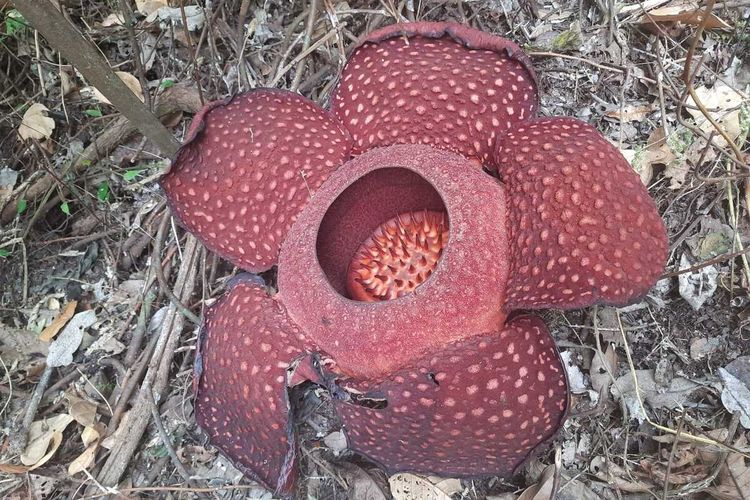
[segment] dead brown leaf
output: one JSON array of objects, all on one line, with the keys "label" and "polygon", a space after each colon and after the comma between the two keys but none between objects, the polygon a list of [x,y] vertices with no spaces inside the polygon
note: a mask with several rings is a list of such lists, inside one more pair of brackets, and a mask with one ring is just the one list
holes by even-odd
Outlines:
[{"label": "dead brown leaf", "polygon": [[41,466],[51,458],[57,450],[62,442],[63,432],[70,423],[74,421],[73,417],[67,414],[58,414],[58,415],[39,421],[33,422],[29,430],[29,441],[25,450],[21,455],[21,460],[22,464],[30,466],[30,471]]},{"label": "dead brown leaf", "polygon": [[66,305],[60,315],[56,318],[44,329],[39,337],[39,339],[45,342],[50,342],[73,316],[75,314],[75,310],[77,306],[77,301],[69,301]]},{"label": "dead brown leaf", "polygon": [[[650,10],[639,19],[640,24],[658,30],[658,25],[668,24],[669,25],[679,24],[695,26],[700,25],[703,20],[704,12],[697,1],[685,0],[679,0],[668,5]],[[706,22],[705,29],[731,29],[730,25],[712,13]]]},{"label": "dead brown leaf", "polygon": [[21,139],[25,141],[29,139],[34,139],[41,140],[50,138],[55,127],[55,121],[46,115],[48,108],[42,104],[38,103],[34,103],[27,109],[22,118],[22,122],[18,129],[18,134]]}]

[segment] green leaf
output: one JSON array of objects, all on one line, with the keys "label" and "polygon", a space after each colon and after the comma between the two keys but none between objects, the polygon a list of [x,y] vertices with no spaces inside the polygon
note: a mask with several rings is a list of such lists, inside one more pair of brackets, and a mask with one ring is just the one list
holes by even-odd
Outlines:
[{"label": "green leaf", "polygon": [[131,182],[135,180],[145,169],[130,169],[132,170],[127,170],[123,175],[123,179],[127,182]]},{"label": "green leaf", "polygon": [[160,87],[161,90],[165,90],[172,87],[175,83],[174,80],[170,79],[166,79],[161,82]]},{"label": "green leaf", "polygon": [[108,183],[105,181],[100,184],[97,190],[97,196],[98,200],[102,202],[106,202],[109,198],[110,190]]},{"label": "green leaf", "polygon": [[98,108],[94,108],[92,109],[88,109],[84,111],[86,115],[90,116],[91,117],[98,118],[103,116],[102,111]]},{"label": "green leaf", "polygon": [[71,212],[70,207],[68,202],[63,202],[60,206],[60,210],[65,214],[69,216],[71,215]]},{"label": "green leaf", "polygon": [[11,253],[8,249],[2,248],[0,248],[0,257],[5,258],[7,258]]},{"label": "green leaf", "polygon": [[22,14],[16,9],[12,9],[8,11],[5,17],[5,34],[11,36],[23,31],[26,26],[26,22]]},{"label": "green leaf", "polygon": [[17,213],[19,216],[23,214],[26,211],[27,207],[27,200],[25,199],[20,199],[17,205]]}]

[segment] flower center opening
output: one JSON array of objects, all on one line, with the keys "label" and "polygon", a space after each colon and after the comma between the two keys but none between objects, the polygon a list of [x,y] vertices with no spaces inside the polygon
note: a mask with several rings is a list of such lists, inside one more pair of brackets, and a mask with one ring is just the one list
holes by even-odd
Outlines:
[{"label": "flower center opening", "polygon": [[402,213],[378,226],[371,236],[364,241],[356,252],[348,268],[346,286],[351,299],[369,302],[391,300],[412,292],[429,278],[437,265],[448,238],[448,222],[445,212],[423,210],[423,211]]}]

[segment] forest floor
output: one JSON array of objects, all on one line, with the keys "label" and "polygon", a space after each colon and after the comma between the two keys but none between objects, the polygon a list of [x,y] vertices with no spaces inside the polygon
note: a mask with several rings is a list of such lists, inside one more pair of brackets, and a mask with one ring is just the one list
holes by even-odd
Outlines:
[{"label": "forest floor", "polygon": [[[337,455],[338,439],[302,427],[302,474],[297,495],[310,498],[546,499],[554,484],[560,499],[750,498],[750,257],[742,253],[750,242],[750,185],[747,164],[704,116],[708,112],[740,151],[746,151],[750,116],[750,1],[738,0],[717,4],[698,39],[702,1],[658,0],[621,4],[586,0],[368,1],[320,0],[308,29],[309,2],[224,0],[186,8],[187,30],[182,25],[182,13],[164,0],[60,2],[67,16],[138,93],[145,87],[149,104],[159,95],[162,119],[181,140],[199,103],[260,86],[291,87],[325,105],[347,52],[361,35],[393,22],[412,20],[459,21],[515,41],[530,53],[538,74],[542,115],[576,117],[594,125],[629,159],[654,198],[668,230],[671,251],[664,277],[642,302],[619,310],[603,307],[543,314],[566,360],[572,393],[571,416],[555,443],[512,479],[463,480],[402,475],[389,478],[361,459]],[[122,117],[13,9],[13,2],[0,1],[0,436],[0,496],[6,498],[163,497],[272,498],[270,493],[246,479],[208,443],[193,416],[192,371],[198,329],[174,310],[151,265],[160,262],[168,283],[196,315],[225,289],[233,267],[199,247],[194,266],[177,275],[186,256],[184,232],[174,224],[159,228],[167,208],[157,180],[170,162],[151,141],[123,132]],[[164,393],[157,412],[162,431],[146,413],[147,426],[133,437],[133,405],[144,376]],[[73,323],[84,333],[80,338],[51,352],[49,340]],[[179,339],[176,349],[161,358],[153,354],[160,337]],[[19,451],[16,446],[26,418],[32,420],[33,442]],[[684,64],[692,65],[691,87],[706,107],[702,111],[686,93]],[[189,484],[178,471],[177,460],[191,471]],[[131,4],[139,11],[123,15],[122,6]],[[133,14],[134,28],[122,22]]]}]

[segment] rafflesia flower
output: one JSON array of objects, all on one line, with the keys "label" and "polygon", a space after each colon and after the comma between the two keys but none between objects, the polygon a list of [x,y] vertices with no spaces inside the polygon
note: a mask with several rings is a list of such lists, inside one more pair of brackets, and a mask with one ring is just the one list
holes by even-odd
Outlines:
[{"label": "rafflesia flower", "polygon": [[667,246],[665,228],[643,184],[616,149],[588,124],[568,118],[537,118],[537,85],[528,57],[513,42],[456,24],[422,22],[390,26],[370,34],[352,53],[326,111],[296,93],[263,88],[211,104],[199,113],[162,184],[177,218],[209,248],[252,274],[277,267],[277,292],[273,294],[257,274],[238,276],[229,292],[207,311],[196,362],[196,416],[212,441],[249,476],[283,494],[290,492],[297,474],[297,456],[287,388],[308,378],[329,388],[351,449],[375,460],[390,472],[405,470],[457,477],[510,476],[538,446],[553,437],[566,416],[568,393],[565,371],[548,329],[538,317],[514,311],[547,308],[579,308],[598,303],[622,305],[641,299],[663,269]]}]

